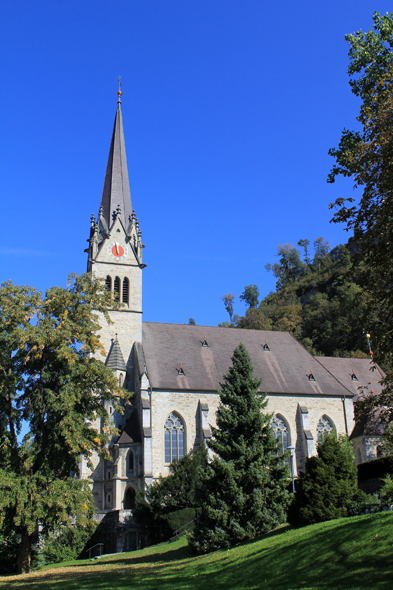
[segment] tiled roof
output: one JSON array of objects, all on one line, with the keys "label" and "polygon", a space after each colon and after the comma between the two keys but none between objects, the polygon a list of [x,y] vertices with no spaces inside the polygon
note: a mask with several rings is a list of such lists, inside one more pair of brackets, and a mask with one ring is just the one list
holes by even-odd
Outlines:
[{"label": "tiled roof", "polygon": [[121,212],[120,217],[124,228],[127,229],[132,211],[130,190],[126,155],[123,126],[121,108],[119,103],[118,105],[114,125],[107,165],[102,196],[101,202],[104,217],[109,229],[113,223],[112,215],[120,205]]},{"label": "tiled roof", "polygon": [[[355,400],[364,393],[370,393],[372,389],[375,394],[379,394],[383,388],[379,382],[386,376],[379,366],[368,359],[347,358],[327,357],[316,357],[316,359],[342,383],[346,387],[352,391],[356,395]],[[357,380],[351,378],[354,372]]]},{"label": "tiled roof", "polygon": [[[217,391],[231,363],[231,359],[234,349],[242,342],[249,351],[254,367],[254,375],[263,379],[260,389],[269,393],[347,396],[353,396],[353,390],[346,387],[335,378],[330,372],[287,332],[251,330],[183,325],[147,323],[143,324],[143,345],[150,384],[153,389],[204,391]],[[316,381],[308,380],[311,370]],[[205,335],[208,346],[202,346]],[[264,350],[265,339],[270,350]],[[180,370],[180,362],[183,374]]]},{"label": "tiled roof", "polygon": [[112,341],[112,345],[105,363],[107,367],[113,370],[117,370],[126,371],[126,367],[119,343],[116,336],[116,339]]}]

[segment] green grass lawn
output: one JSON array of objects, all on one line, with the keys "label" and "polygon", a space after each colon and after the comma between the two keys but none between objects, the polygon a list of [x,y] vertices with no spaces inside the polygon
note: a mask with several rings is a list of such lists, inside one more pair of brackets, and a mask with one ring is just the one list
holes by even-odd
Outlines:
[{"label": "green grass lawn", "polygon": [[150,590],[203,590],[260,590],[393,590],[393,513],[381,513],[373,515],[331,521],[295,530],[284,527],[259,539],[228,550],[219,551],[205,556],[191,557],[185,539],[130,553],[125,553],[93,561],[77,561],[60,564],[26,576],[0,577],[0,587],[12,590],[123,590],[127,589]]}]

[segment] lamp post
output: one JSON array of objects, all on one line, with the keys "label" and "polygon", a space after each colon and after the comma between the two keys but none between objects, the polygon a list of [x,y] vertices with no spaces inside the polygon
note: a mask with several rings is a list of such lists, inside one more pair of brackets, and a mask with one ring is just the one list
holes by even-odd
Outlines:
[{"label": "lamp post", "polygon": [[287,447],[287,450],[289,450],[291,454],[290,455],[290,467],[291,471],[292,489],[293,493],[295,493],[294,477],[293,468],[293,460],[295,449],[295,447],[291,445]]}]

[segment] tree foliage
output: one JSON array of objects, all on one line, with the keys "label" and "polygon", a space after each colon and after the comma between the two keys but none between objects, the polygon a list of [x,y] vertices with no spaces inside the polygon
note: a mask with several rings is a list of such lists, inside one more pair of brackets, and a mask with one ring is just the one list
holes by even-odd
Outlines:
[{"label": "tree foliage", "polygon": [[[15,286],[11,282],[3,283],[0,289],[0,508],[0,525],[4,531],[18,530],[22,535],[19,568],[20,573],[30,569],[31,541],[38,522],[43,525],[43,535],[74,521],[82,525],[90,518],[94,510],[90,489],[87,482],[75,479],[81,455],[89,461],[93,450],[109,459],[104,446],[108,441],[108,435],[94,429],[91,422],[99,416],[105,425],[108,417],[101,400],[116,400],[123,394],[112,372],[101,362],[92,357],[92,353],[103,349],[97,334],[99,330],[98,313],[103,314],[109,322],[107,307],[117,305],[99,282],[86,275],[72,276],[68,288],[53,287],[43,296],[32,288]],[[27,432],[20,443],[22,428]]]},{"label": "tree foliage", "polygon": [[354,460],[353,447],[348,438],[342,436],[337,439],[336,432],[328,434],[318,445],[318,455],[305,460],[305,472],[300,475],[293,503],[291,505],[288,515],[289,522],[295,526],[306,525],[346,516],[348,506],[357,491],[357,470]]},{"label": "tree foliage", "polygon": [[260,293],[259,294],[259,289],[257,285],[249,285],[247,286],[246,286],[243,292],[240,296],[240,300],[243,300],[248,307],[250,309],[256,308],[258,304],[258,300]]},{"label": "tree foliage", "polygon": [[[236,326],[240,328],[287,331],[294,335],[311,353],[330,356],[360,356],[367,357],[367,341],[364,333],[365,317],[367,306],[367,292],[359,285],[358,272],[354,270],[348,248],[344,246],[338,246],[329,252],[327,243],[322,237],[314,241],[317,245],[313,260],[307,266],[304,259],[302,274],[296,279],[285,281],[284,285],[275,292],[268,295],[263,299],[257,308],[248,309],[244,317],[236,316]],[[371,318],[375,325],[379,319],[375,310]],[[305,242],[310,243],[307,239],[298,242]]]},{"label": "tree foliage", "polygon": [[213,428],[213,436],[208,445],[215,455],[206,470],[206,477],[202,488],[203,494],[202,510],[190,540],[191,547],[198,553],[208,552],[216,549],[233,545],[243,540],[253,538],[258,534],[269,531],[283,521],[289,496],[287,490],[287,467],[282,461],[270,424],[271,416],[263,412],[267,403],[264,395],[257,395],[261,381],[253,377],[253,367],[248,352],[241,343],[235,350],[232,359],[232,366],[224,377],[224,382],[221,386],[219,407],[216,415],[218,428]]},{"label": "tree foliage", "polygon": [[196,511],[200,504],[201,489],[207,464],[207,448],[202,444],[197,451],[192,451],[180,459],[172,462],[169,468],[170,474],[165,477],[161,477],[150,485],[145,491],[138,489],[134,516],[139,524],[144,527],[145,535],[145,545],[164,541],[170,538],[175,530],[195,517]]},{"label": "tree foliage", "polygon": [[222,296],[221,298],[224,303],[225,308],[228,313],[230,318],[230,322],[232,322],[234,309],[233,304],[235,297],[232,293],[230,293]]},{"label": "tree foliage", "polygon": [[[344,130],[338,148],[329,150],[336,162],[328,178],[332,183],[338,175],[352,178],[355,188],[360,188],[362,193],[359,199],[341,197],[329,206],[336,209],[332,221],[344,223],[347,230],[354,233],[350,241],[354,244],[354,264],[359,268],[359,281],[367,296],[367,331],[371,333],[374,356],[387,372],[384,391],[378,396],[367,398],[365,410],[369,411],[376,405],[382,408],[380,416],[388,425],[393,420],[393,292],[392,288],[393,274],[393,227],[391,221],[393,214],[393,47],[393,12],[382,17],[374,12],[374,29],[347,36],[350,47],[349,55],[350,61],[349,74],[356,76],[350,80],[352,91],[362,99],[358,120],[362,128],[355,132]],[[390,442],[393,445],[393,431],[391,425],[387,432]],[[373,322],[372,317],[377,309],[379,321]]]}]

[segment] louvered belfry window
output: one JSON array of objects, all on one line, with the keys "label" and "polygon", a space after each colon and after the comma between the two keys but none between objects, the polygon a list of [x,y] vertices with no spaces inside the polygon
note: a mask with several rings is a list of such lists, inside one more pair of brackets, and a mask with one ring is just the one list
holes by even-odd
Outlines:
[{"label": "louvered belfry window", "polygon": [[112,289],[112,280],[110,276],[108,274],[105,281],[106,289],[106,290],[111,291]]},{"label": "louvered belfry window", "polygon": [[115,277],[114,282],[114,296],[116,300],[119,300],[120,298],[120,281],[119,277]]},{"label": "louvered belfry window", "polygon": [[127,305],[129,304],[129,282],[128,278],[124,278],[123,281],[122,298],[122,302]]}]

